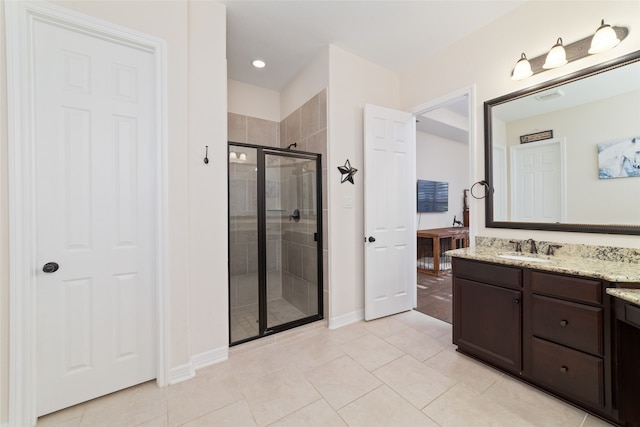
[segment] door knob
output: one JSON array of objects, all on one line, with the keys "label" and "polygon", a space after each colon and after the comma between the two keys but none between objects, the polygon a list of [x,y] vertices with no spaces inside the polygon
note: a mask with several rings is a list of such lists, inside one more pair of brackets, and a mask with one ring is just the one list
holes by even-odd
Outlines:
[{"label": "door knob", "polygon": [[372,236],[371,235],[368,239],[369,242],[371,243],[376,241],[376,239]]},{"label": "door knob", "polygon": [[59,268],[59,264],[58,264],[55,262],[49,262],[45,264],[42,269],[44,273],[51,273],[56,272]]}]

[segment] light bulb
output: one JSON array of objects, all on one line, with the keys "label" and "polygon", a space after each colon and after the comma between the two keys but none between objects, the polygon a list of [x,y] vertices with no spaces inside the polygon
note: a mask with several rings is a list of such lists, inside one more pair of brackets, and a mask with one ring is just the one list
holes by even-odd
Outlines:
[{"label": "light bulb", "polygon": [[548,69],[555,68],[567,64],[566,53],[561,38],[558,38],[556,43],[551,49],[547,55],[543,68]]},{"label": "light bulb", "polygon": [[522,53],[520,58],[516,64],[512,73],[512,80],[522,80],[529,77],[533,74],[529,61],[526,57],[525,53]]},{"label": "light bulb", "polygon": [[602,20],[601,25],[597,30],[594,35],[592,39],[590,48],[588,51],[589,54],[594,54],[603,52],[612,48],[621,42],[620,41],[614,29]]}]

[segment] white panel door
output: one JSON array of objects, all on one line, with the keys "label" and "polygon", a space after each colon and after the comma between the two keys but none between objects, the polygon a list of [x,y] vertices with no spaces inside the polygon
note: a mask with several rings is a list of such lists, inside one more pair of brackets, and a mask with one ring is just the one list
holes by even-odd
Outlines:
[{"label": "white panel door", "polygon": [[[156,377],[154,217],[155,189],[154,106],[154,59],[151,53],[38,21],[35,30],[34,67],[36,220],[37,298],[37,412],[40,416]],[[43,265],[56,262],[60,268],[54,272],[43,272]]]},{"label": "white panel door", "polygon": [[565,218],[564,208],[565,200],[564,167],[564,148],[561,140],[549,140],[518,145],[511,148],[511,174],[512,184],[511,188],[512,214],[512,220],[524,222],[563,222]]},{"label": "white panel door", "polygon": [[365,209],[364,215],[365,237],[365,319],[369,320],[409,310],[415,306],[416,290],[416,242],[415,219],[416,206],[415,157],[415,118],[409,113],[366,104],[364,111],[365,137],[364,149]]}]

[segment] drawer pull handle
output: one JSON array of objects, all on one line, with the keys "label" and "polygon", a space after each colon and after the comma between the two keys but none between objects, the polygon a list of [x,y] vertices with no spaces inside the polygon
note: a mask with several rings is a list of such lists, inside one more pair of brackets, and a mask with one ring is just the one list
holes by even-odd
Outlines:
[{"label": "drawer pull handle", "polygon": [[568,367],[564,366],[563,365],[560,369],[560,371],[563,375],[564,374],[568,372]]},{"label": "drawer pull handle", "polygon": [[565,326],[567,326],[569,322],[566,320],[561,320],[560,323],[560,325],[564,327]]}]

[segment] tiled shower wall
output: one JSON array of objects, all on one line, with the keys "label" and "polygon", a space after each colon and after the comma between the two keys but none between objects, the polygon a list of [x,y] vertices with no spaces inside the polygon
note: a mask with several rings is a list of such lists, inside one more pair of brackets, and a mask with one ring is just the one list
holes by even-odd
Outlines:
[{"label": "tiled shower wall", "polygon": [[[265,146],[285,148],[296,142],[295,150],[322,154],[322,165],[323,271],[324,317],[327,318],[328,299],[327,272],[328,252],[328,238],[327,171],[326,167],[327,145],[327,98],[326,89],[317,94],[279,123],[231,113],[228,116],[228,139],[233,142],[242,142]],[[307,314],[317,306],[316,265],[311,262],[314,249],[313,233],[293,231],[288,222],[283,222],[282,239],[279,243],[269,240],[267,245],[283,245],[270,248],[278,252],[282,249],[283,258],[278,260],[278,265],[269,268],[282,268],[282,290],[269,289],[269,296],[273,297],[278,291],[282,291],[282,297]],[[254,242],[234,240],[235,230],[231,223],[231,247],[232,255],[245,253]],[[232,307],[248,303],[241,285],[235,290],[232,279],[231,301]],[[245,267],[241,262],[235,269],[233,264],[231,274],[238,273]],[[306,214],[308,219],[309,212],[301,212],[303,223]],[[279,230],[269,230],[279,234]],[[274,270],[268,274],[277,274]],[[247,271],[252,268],[247,264]],[[244,239],[248,233],[243,233]]]},{"label": "tiled shower wall", "polygon": [[[322,154],[322,175],[323,261],[323,275],[324,315],[327,319],[327,282],[328,276],[327,269],[328,255],[327,220],[328,216],[327,201],[327,177],[326,168],[327,146],[327,101],[326,90],[323,90],[310,99],[280,122],[280,147],[285,148],[296,142],[296,150]],[[286,269],[283,269],[283,297],[305,313],[317,305],[317,276],[312,263],[315,246],[312,233],[284,233],[282,245],[287,247],[287,251],[283,253],[286,258]],[[290,287],[287,281],[287,275],[290,280]]]}]

